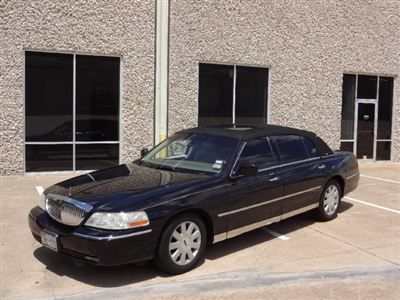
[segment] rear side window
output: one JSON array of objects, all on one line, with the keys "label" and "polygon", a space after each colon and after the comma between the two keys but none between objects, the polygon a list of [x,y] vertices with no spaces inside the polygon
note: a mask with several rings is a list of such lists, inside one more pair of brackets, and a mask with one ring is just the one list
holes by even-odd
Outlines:
[{"label": "rear side window", "polygon": [[277,164],[277,161],[273,152],[272,151],[270,144],[267,138],[258,138],[260,139],[255,139],[248,142],[247,143],[242,152],[239,161],[239,166],[245,163],[254,164],[259,168],[257,169],[262,169]]},{"label": "rear side window", "polygon": [[293,135],[287,135],[283,136],[277,136],[271,137],[271,140],[274,141],[278,149],[281,163],[287,163],[307,159],[309,158],[307,150],[305,145],[303,142],[302,137],[297,136]]},{"label": "rear side window", "polygon": [[318,152],[313,142],[309,139],[304,137],[300,137],[302,140],[307,151],[309,157],[311,158],[316,157],[318,156]]}]

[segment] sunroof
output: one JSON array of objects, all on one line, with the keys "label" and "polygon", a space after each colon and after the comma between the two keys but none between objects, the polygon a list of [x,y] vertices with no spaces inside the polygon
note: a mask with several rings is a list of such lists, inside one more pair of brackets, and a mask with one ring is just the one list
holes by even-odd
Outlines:
[{"label": "sunroof", "polygon": [[249,127],[231,127],[227,129],[231,130],[235,130],[240,131],[250,130],[253,128]]}]

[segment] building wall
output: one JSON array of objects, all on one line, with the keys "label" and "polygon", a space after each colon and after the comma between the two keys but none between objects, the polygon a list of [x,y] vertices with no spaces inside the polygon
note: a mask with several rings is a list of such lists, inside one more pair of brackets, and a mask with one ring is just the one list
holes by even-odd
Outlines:
[{"label": "building wall", "polygon": [[[197,126],[198,94],[198,62],[216,62],[221,63],[265,66],[270,68],[269,123],[299,127],[314,131],[323,137],[333,149],[339,149],[341,118],[342,86],[342,73],[356,73],[398,76],[400,71],[400,2],[396,0],[347,1],[331,0],[300,0],[218,1],[172,0],[170,6],[169,117],[169,134],[187,126]],[[393,143],[392,159],[400,162],[400,102],[395,99]],[[395,95],[400,96],[400,82],[395,77]]]},{"label": "building wall", "polygon": [[155,1],[149,0],[77,1],[73,0],[53,1],[55,0],[30,1],[8,0],[0,3],[0,153],[0,174],[23,174],[24,167],[24,50],[48,51],[121,56],[122,72],[122,93],[121,97],[122,107],[122,160],[126,162],[138,156],[138,148],[153,145],[154,77],[155,6]]},{"label": "building wall", "polygon": [[[212,62],[261,66],[268,67],[270,71],[269,100],[269,123],[286,125],[309,129],[318,133],[335,149],[339,148],[341,113],[342,73],[356,73],[395,76],[395,95],[393,145],[392,159],[400,162],[400,103],[397,99],[400,94],[400,82],[397,77],[400,71],[400,0],[347,1],[331,0],[232,0],[228,1],[218,0],[170,0],[169,91],[168,114],[169,134],[180,129],[197,125],[198,93],[198,62]],[[138,149],[151,146],[153,142],[154,106],[155,1],[150,0],[74,1],[27,1],[7,0],[0,3],[0,174],[23,174],[24,167],[24,50],[62,52],[120,56],[122,67],[121,157],[123,162],[130,161],[138,155]]]}]

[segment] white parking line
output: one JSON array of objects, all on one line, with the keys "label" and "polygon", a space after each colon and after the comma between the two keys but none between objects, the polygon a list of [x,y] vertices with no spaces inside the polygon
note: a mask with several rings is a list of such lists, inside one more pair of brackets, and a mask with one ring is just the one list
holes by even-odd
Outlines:
[{"label": "white parking line", "polygon": [[37,186],[35,187],[39,195],[39,196],[44,192],[44,188],[41,186]]},{"label": "white parking line", "polygon": [[359,175],[362,177],[373,179],[379,180],[387,182],[400,184],[400,181],[398,181],[387,179],[377,177],[365,175]]},{"label": "white parking line", "polygon": [[373,207],[388,211],[395,213],[400,214],[400,211],[393,209],[385,207],[371,203],[364,201],[352,198],[346,196],[346,197],[343,198],[354,202],[355,202],[359,203]]},{"label": "white parking line", "polygon": [[279,234],[279,233],[265,227],[261,228],[261,230],[281,240],[289,240],[290,238],[284,235]]}]

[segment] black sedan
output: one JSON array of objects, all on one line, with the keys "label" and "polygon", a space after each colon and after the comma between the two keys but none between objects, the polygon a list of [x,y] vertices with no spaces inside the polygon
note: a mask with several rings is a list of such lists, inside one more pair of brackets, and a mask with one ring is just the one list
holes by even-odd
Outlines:
[{"label": "black sedan", "polygon": [[358,164],[353,154],[348,152],[333,152],[315,133],[289,128],[269,125],[260,127],[229,126],[194,128],[178,132],[149,151],[142,149],[142,157],[134,162],[85,174],[56,184],[46,189],[38,206],[32,209],[29,215],[29,223],[33,236],[45,246],[64,255],[98,265],[116,265],[151,259],[164,271],[175,274],[185,272],[195,267],[204,255],[206,244],[218,242],[312,209],[321,220],[330,220],[336,217],[341,198],[357,187],[359,178]]}]

